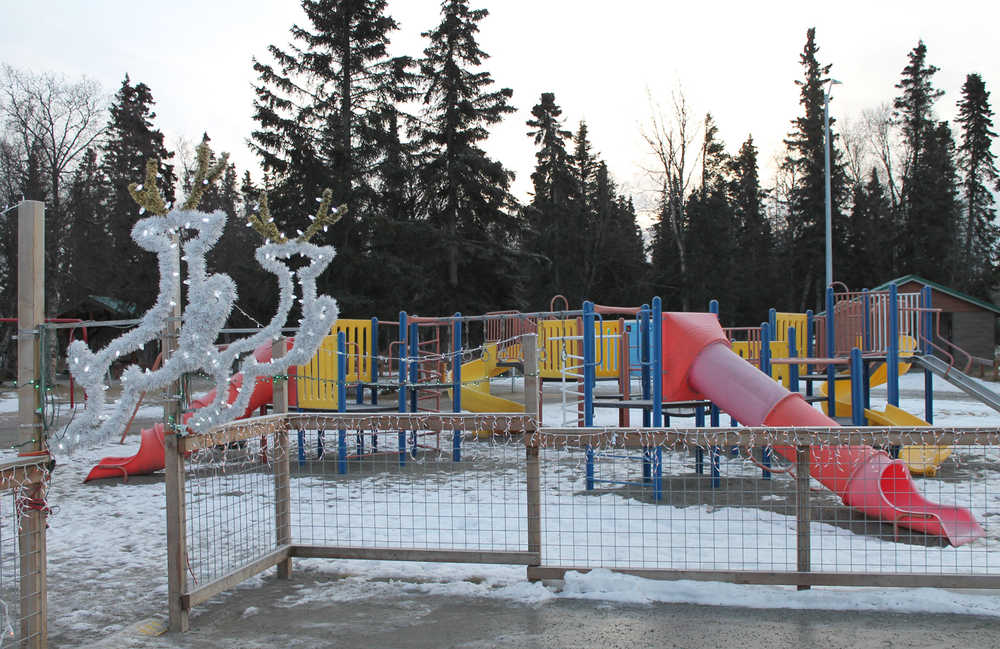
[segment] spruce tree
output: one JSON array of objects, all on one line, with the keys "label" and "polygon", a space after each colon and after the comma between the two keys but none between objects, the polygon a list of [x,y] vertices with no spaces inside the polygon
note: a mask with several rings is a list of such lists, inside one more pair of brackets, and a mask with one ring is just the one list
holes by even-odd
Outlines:
[{"label": "spruce tree", "polygon": [[[824,105],[831,64],[821,65],[817,59],[819,49],[815,37],[815,28],[809,28],[800,61],[804,71],[804,79],[795,81],[800,89],[800,102],[804,114],[792,121],[793,129],[785,141],[787,152],[783,165],[795,180],[795,184],[791,189],[788,226],[791,247],[788,252],[789,278],[788,284],[793,290],[784,303],[796,305],[799,310],[822,304],[823,285],[825,281],[825,152]],[[837,120],[830,118],[830,161],[832,217],[835,243],[842,239],[840,205],[846,177],[835,144],[836,138],[833,129]],[[834,280],[837,275],[838,260],[834,257]]]},{"label": "spruce tree", "polygon": [[584,247],[584,225],[580,195],[580,179],[573,174],[572,159],[566,148],[566,141],[572,134],[562,128],[561,117],[562,111],[551,92],[541,93],[540,101],[532,108],[528,134],[536,146],[536,166],[531,176],[534,190],[532,201],[525,209],[526,221],[532,236],[526,242],[526,247],[536,260],[544,260],[542,264],[535,263],[529,277],[533,280],[529,288],[529,298],[533,309],[541,309],[555,293],[564,295],[571,304],[579,304],[585,297],[583,264],[587,256]]},{"label": "spruce tree", "polygon": [[723,313],[732,313],[732,322],[745,324],[761,321],[768,308],[776,305],[779,297],[775,291],[774,258],[774,240],[769,222],[764,215],[763,204],[766,194],[759,182],[758,153],[752,137],[748,136],[736,155],[729,160],[729,199],[733,212],[735,231],[735,249],[740,271],[746,280],[741,282],[742,290],[734,292],[732,306],[727,306]]},{"label": "spruce tree", "polygon": [[898,275],[894,274],[893,239],[893,212],[888,194],[879,177],[877,169],[872,168],[867,182],[854,187],[852,193],[852,206],[848,219],[847,237],[842,276],[844,282],[853,287],[872,287]]},{"label": "spruce tree", "polygon": [[396,111],[396,105],[413,98],[411,63],[408,58],[388,56],[389,35],[398,25],[386,12],[385,0],[301,0],[309,26],[291,26],[292,43],[285,49],[272,45],[268,49],[274,64],[254,59],[254,69],[258,76],[254,117],[259,126],[251,135],[251,143],[269,177],[269,202],[281,228],[291,231],[304,228],[315,209],[315,199],[326,188],[332,189],[334,203],[347,205],[347,214],[325,235],[337,248],[339,273],[325,273],[319,288],[337,296],[344,313],[371,312],[373,306],[366,295],[374,281],[392,282],[394,278],[379,277],[372,272],[370,255],[373,227],[363,220],[382,210],[378,188],[385,181],[373,171],[386,153],[385,129],[380,128],[387,111]]},{"label": "spruce tree", "polygon": [[119,271],[114,263],[109,263],[109,256],[94,251],[115,251],[111,222],[105,212],[109,190],[106,180],[101,172],[96,150],[88,149],[72,178],[67,203],[67,216],[73,231],[62,265],[68,271],[69,283],[65,288],[65,301],[68,306],[79,307],[89,295],[106,295],[107,287],[116,284]]},{"label": "spruce tree", "polygon": [[933,111],[934,103],[944,93],[932,86],[932,79],[938,68],[926,62],[926,45],[921,40],[910,53],[900,81],[896,86],[902,92],[894,101],[894,115],[904,138],[907,157],[903,172],[896,252],[899,271],[918,274],[937,281],[949,282],[956,265],[949,260],[955,251],[958,211],[952,137],[947,124],[936,122]]},{"label": "spruce tree", "polygon": [[514,175],[499,162],[490,158],[480,146],[488,136],[487,128],[515,110],[509,103],[513,92],[508,88],[494,89],[492,76],[481,67],[488,55],[477,44],[478,23],[489,14],[485,9],[470,9],[467,0],[444,0],[440,25],[422,35],[430,41],[419,66],[426,82],[423,92],[424,114],[419,134],[422,162],[419,174],[424,198],[420,209],[433,234],[432,248],[426,252],[427,280],[436,283],[439,309],[449,313],[459,308],[476,312],[514,306],[519,302],[515,258],[511,255],[520,243],[521,225],[516,203],[508,188]]},{"label": "spruce tree", "polygon": [[102,152],[101,172],[108,182],[108,200],[105,212],[115,250],[116,274],[104,288],[104,294],[128,303],[138,315],[152,304],[157,292],[158,278],[155,257],[137,246],[132,240],[130,234],[132,227],[140,217],[138,207],[128,192],[128,184],[143,180],[146,160],[155,159],[160,161],[158,185],[168,201],[174,194],[175,177],[172,165],[168,162],[174,155],[164,146],[164,135],[152,125],[156,115],[153,111],[154,100],[150,88],[143,83],[132,84],[127,74],[110,107],[110,119]]},{"label": "spruce tree", "polygon": [[993,112],[989,103],[989,94],[980,74],[968,74],[962,89],[962,95],[958,105],[959,112],[956,120],[962,129],[961,140],[958,149],[958,165],[964,214],[962,220],[960,248],[955,257],[957,263],[954,274],[957,286],[964,291],[985,296],[992,287],[997,260],[998,230],[995,221],[996,213],[992,191],[1000,177],[991,147],[996,136],[992,120]]}]

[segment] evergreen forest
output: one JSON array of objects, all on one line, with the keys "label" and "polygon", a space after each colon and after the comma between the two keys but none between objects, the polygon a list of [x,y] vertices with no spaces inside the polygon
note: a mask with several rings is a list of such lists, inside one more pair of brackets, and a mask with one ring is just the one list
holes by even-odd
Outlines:
[{"label": "evergreen forest", "polygon": [[[773,177],[763,178],[754,137],[724,143],[712,114],[693,114],[680,93],[642,129],[656,165],[656,209],[642,209],[619,181],[590,140],[601,123],[566,123],[557,83],[535,98],[496,84],[477,34],[489,12],[465,0],[443,0],[438,23],[424,26],[422,51],[391,56],[389,44],[399,27],[382,0],[301,0],[308,22],[290,27],[287,41],[261,45],[252,63],[254,130],[245,135],[260,166],[243,170],[229,163],[218,186],[207,191],[200,208],[225,211],[231,218],[212,257],[213,271],[230,273],[240,292],[229,326],[249,327],[273,314],[277,291],[251,256],[258,236],[244,225],[264,194],[282,232],[305,229],[326,187],[348,213],[316,242],[335,245],[338,257],[319,287],[337,299],[345,316],[394,318],[399,309],[423,315],[473,314],[506,309],[547,310],[558,293],[574,308],[585,298],[607,305],[638,305],[660,294],[667,309],[704,310],[712,297],[720,300],[725,325],[753,325],[765,318],[768,307],[797,311],[819,306],[825,282],[823,259],[826,187],[824,107],[833,95],[833,63],[823,58],[815,28],[806,31],[799,57],[799,103],[775,118],[788,121],[783,156]],[[997,168],[989,90],[979,74],[969,71],[959,97],[947,97],[936,86],[933,53],[918,39],[909,52],[900,52],[896,95],[849,121],[830,119],[830,188],[836,279],[853,288],[870,287],[911,272],[988,300],[996,284],[1000,233],[996,220]],[[171,150],[157,122],[155,89],[126,74],[110,98],[93,82],[3,65],[0,69],[0,209],[27,198],[46,202],[47,311],[51,316],[87,313],[97,301],[124,318],[139,315],[156,297],[156,268],[129,237],[139,212],[126,187],[141,179],[147,159],[160,160],[159,184],[167,196],[187,193],[194,175],[191,150]],[[484,146],[493,126],[511,118],[516,106],[532,106],[522,134],[535,148],[530,195],[512,194],[513,171]],[[16,218],[0,219],[0,316],[15,311]],[[937,119],[935,110],[949,101],[958,110],[952,123]],[[211,144],[211,133],[189,135]]]}]

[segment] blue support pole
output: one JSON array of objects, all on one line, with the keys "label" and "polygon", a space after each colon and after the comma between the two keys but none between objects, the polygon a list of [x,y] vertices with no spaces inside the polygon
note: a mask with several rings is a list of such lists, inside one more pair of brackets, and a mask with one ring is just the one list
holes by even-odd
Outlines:
[{"label": "blue support pole", "polygon": [[325,431],[320,429],[317,433],[317,460],[322,460],[325,455]]},{"label": "blue support pole", "polygon": [[299,467],[304,466],[306,458],[305,445],[305,430],[300,428],[297,432],[297,447],[298,452],[297,457]]},{"label": "blue support pole", "polygon": [[[921,351],[924,355],[934,353],[930,342],[934,334],[933,329],[933,315],[930,310],[932,306],[932,288],[926,285],[921,292],[921,301],[923,310],[921,314],[923,320],[921,342]],[[928,423],[933,425],[933,375],[930,370],[924,369],[924,395],[925,405],[924,418]]]},{"label": "blue support pole", "polygon": [[586,450],[586,472],[585,489],[591,492],[594,488],[594,451],[592,446],[588,444]]},{"label": "blue support pole", "polygon": [[709,301],[709,312],[715,314],[717,317],[719,314],[719,302],[716,298]]},{"label": "blue support pole", "polygon": [[[828,287],[826,293],[826,349],[828,358],[834,358],[836,354],[834,311],[835,311],[834,292],[833,287]],[[826,366],[827,382],[827,415],[832,418],[836,416],[835,395],[835,380],[836,370],[833,365]]]},{"label": "blue support pole", "polygon": [[768,322],[770,329],[776,337],[778,334],[777,324],[776,317],[776,308],[770,307],[768,313]]},{"label": "blue support pole", "polygon": [[850,369],[852,400],[852,424],[856,426],[861,426],[865,425],[863,385],[863,371],[861,353],[860,349],[856,347],[851,349],[850,358]]},{"label": "blue support pole", "polygon": [[721,450],[719,446],[713,446],[711,449],[711,484],[712,488],[719,488],[721,484],[720,462]]},{"label": "blue support pole", "polygon": [[[399,318],[399,357],[398,362],[399,366],[398,377],[399,384],[398,393],[398,411],[405,414],[407,405],[406,385],[407,381],[407,328],[408,318],[405,311],[400,311]],[[399,465],[405,467],[406,459],[406,445],[405,447],[406,434],[405,430],[398,431]]]},{"label": "blue support pole", "polygon": [[644,484],[649,484],[652,479],[652,451],[650,446],[644,446],[642,450],[642,475]]},{"label": "blue support pole", "polygon": [[653,495],[654,501],[660,502],[663,497],[662,459],[662,447],[658,446],[654,449],[653,458]]},{"label": "blue support pole", "polygon": [[[419,381],[419,325],[416,323],[412,323],[409,328],[409,361],[408,366],[411,385],[416,386]],[[410,412],[414,413],[418,413],[418,401],[419,391],[415,386],[409,390],[410,406]]]},{"label": "blue support pole", "polygon": [[653,390],[652,427],[662,427],[662,405],[663,401],[662,382],[662,366],[663,362],[662,337],[662,300],[657,296],[652,299],[652,325],[651,338],[653,374]]},{"label": "blue support pole", "polygon": [[[771,467],[772,461],[772,453],[770,447],[762,447],[762,465],[766,467]],[[771,480],[772,474],[768,469],[762,469],[762,479],[767,480]]]},{"label": "blue support pole", "polygon": [[717,405],[713,403],[710,406],[709,414],[710,418],[710,427],[720,427],[720,411]]},{"label": "blue support pole", "polygon": [[[701,475],[704,473],[704,450],[699,444],[695,449],[695,470],[696,474]],[[695,416],[695,425],[697,428],[701,428],[705,427],[705,414],[703,406],[696,406],[694,410]]]},{"label": "blue support pole", "polygon": [[[789,327],[787,331],[788,349],[789,358],[798,358],[797,340],[796,337],[797,331],[795,327]],[[798,393],[800,388],[799,383],[799,364],[793,364],[789,366],[789,390],[794,393]]]},{"label": "blue support pole", "polygon": [[371,345],[370,349],[371,373],[373,384],[371,388],[371,392],[370,399],[371,405],[377,405],[378,399],[379,365],[379,344],[378,317],[371,317]]},{"label": "blue support pole", "polygon": [[[814,358],[815,327],[814,316],[813,312],[810,308],[806,313],[806,348],[805,353],[807,358]],[[813,396],[813,383],[811,380],[806,382],[806,396]],[[813,366],[810,364],[806,364],[806,374],[813,374]]]},{"label": "blue support pole", "polygon": [[583,344],[583,359],[584,401],[583,423],[585,427],[593,427],[593,393],[596,380],[596,350],[594,304],[589,300],[583,302],[582,332]]},{"label": "blue support pole", "polygon": [[763,322],[761,325],[761,343],[759,365],[761,371],[769,377],[772,375],[771,370],[771,330],[769,323]]},{"label": "blue support pole", "polygon": [[[344,331],[339,331],[337,335],[337,375],[338,397],[338,412],[346,412],[346,383],[347,363],[346,340]],[[347,472],[347,457],[346,430],[342,428],[338,430],[338,474],[344,474]]]},{"label": "blue support pole", "polygon": [[[462,412],[461,397],[461,390],[462,380],[461,373],[462,359],[461,354],[463,342],[462,337],[462,328],[461,313],[456,311],[453,326],[453,359],[452,363],[453,389],[453,412],[458,413]],[[461,430],[453,430],[452,452],[453,462],[459,462],[461,458]]]},{"label": "blue support pole", "polygon": [[[643,304],[640,310],[639,335],[641,384],[642,400],[649,402],[652,398],[652,390],[650,366],[651,351],[650,346],[650,321],[651,317],[650,306]],[[651,426],[651,416],[652,408],[643,408],[643,427]]]},{"label": "blue support pole", "polygon": [[898,289],[894,283],[889,286],[889,322],[887,364],[887,379],[888,402],[894,406],[899,407],[899,370],[898,366],[899,354]]}]

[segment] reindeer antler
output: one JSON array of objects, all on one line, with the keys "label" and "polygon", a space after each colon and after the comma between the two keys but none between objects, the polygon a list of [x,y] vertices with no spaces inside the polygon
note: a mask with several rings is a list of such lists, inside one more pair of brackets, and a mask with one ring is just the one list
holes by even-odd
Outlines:
[{"label": "reindeer antler", "polygon": [[[346,205],[342,205],[330,211],[330,206],[332,202],[332,192],[329,188],[324,190],[320,199],[320,205],[315,216],[310,216],[311,223],[305,232],[297,231],[298,236],[295,241],[299,243],[306,243],[321,230],[326,231],[328,227],[339,221],[346,212]],[[248,225],[252,226],[265,240],[280,243],[284,243],[288,241],[287,237],[279,231],[269,210],[266,192],[261,192],[260,203],[258,213],[247,213]]]},{"label": "reindeer antler", "polygon": [[229,153],[222,153],[215,165],[210,167],[211,159],[211,151],[205,139],[196,148],[197,166],[191,192],[183,204],[183,210],[193,210],[197,208],[205,191],[216,182],[225,169],[228,161]]},{"label": "reindeer antler", "polygon": [[159,162],[157,159],[150,159],[146,161],[145,180],[143,184],[132,183],[127,187],[132,198],[141,208],[140,214],[147,211],[155,215],[162,216],[166,214],[167,210],[165,202],[157,184],[157,178]]}]

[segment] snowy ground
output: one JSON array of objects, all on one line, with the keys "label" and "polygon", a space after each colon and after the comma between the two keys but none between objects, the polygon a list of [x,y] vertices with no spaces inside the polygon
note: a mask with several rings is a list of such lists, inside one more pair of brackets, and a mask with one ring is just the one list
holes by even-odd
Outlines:
[{"label": "snowy ground", "polygon": [[[742,586],[714,583],[649,581],[598,570],[585,575],[570,573],[562,585],[527,583],[523,567],[317,560],[296,560],[296,572],[306,576],[283,590],[275,608],[291,610],[339,602],[384,601],[402,597],[444,597],[459,602],[492,601],[527,607],[557,606],[559,602],[592,600],[610,607],[657,603],[681,603],[773,609],[802,609],[1000,616],[1000,597],[987,593],[972,593],[935,589],[887,589],[816,588],[803,593],[787,587]],[[166,585],[164,486],[162,475],[83,485],[82,478],[102,456],[133,454],[138,440],[134,435],[125,446],[111,443],[59,458],[48,498],[54,509],[48,536],[49,565],[49,628],[53,647],[86,646],[149,617],[165,617]],[[996,537],[959,548],[928,548],[863,537],[848,530],[816,523],[817,553],[825,567],[844,563],[909,571],[915,562],[950,569],[982,568],[988,560],[991,573],[1000,572]],[[546,506],[569,506],[578,503],[629,512],[628,523],[639,525],[641,534],[672,539],[670,546],[680,545],[675,526],[732,525],[748,515],[765,528],[757,534],[787,539],[788,517],[773,512],[732,508],[667,508],[613,494],[580,496],[579,472],[565,483],[546,482]],[[929,498],[955,501],[971,508],[992,538],[998,531],[990,528],[991,516],[1000,510],[1000,469],[990,468],[984,489],[955,490],[944,481],[920,480],[920,488]],[[936,379],[935,421],[939,425],[1000,426],[1000,415]],[[261,575],[194,612],[192,626],[209,625],[206,617],[222,609],[267,628],[282,622],[260,616],[260,586],[272,578]],[[636,544],[620,529],[609,539],[598,521],[574,530],[587,548],[630,549]],[[922,377],[915,374],[901,378],[902,408],[923,415]],[[655,549],[623,557],[655,566],[694,567],[683,554],[667,557]],[[761,558],[735,557],[725,534],[726,542],[713,549],[713,561],[735,568],[740,561],[760,564]],[[766,559],[785,570],[795,552],[778,542]],[[555,563],[572,562],[560,546],[547,548],[546,559]],[[546,402],[545,419],[550,426],[560,424],[557,404]],[[0,415],[17,411],[9,392],[0,402]],[[617,413],[599,410],[598,424],[615,425]],[[494,394],[519,388],[509,380],[498,381]],[[677,475],[690,471],[690,464],[668,464]],[[555,525],[579,525],[577,519],[556,517]],[[729,475],[737,477],[742,463],[730,461]],[[546,530],[547,539],[569,530]],[[885,392],[873,390],[874,407]],[[511,498],[519,498],[519,489],[508,489]],[[466,475],[458,486],[466,488],[470,479]],[[388,536],[376,542],[390,544],[394,539]],[[307,508],[297,511],[300,517],[310,514]]]}]

